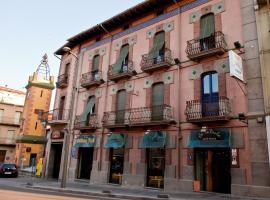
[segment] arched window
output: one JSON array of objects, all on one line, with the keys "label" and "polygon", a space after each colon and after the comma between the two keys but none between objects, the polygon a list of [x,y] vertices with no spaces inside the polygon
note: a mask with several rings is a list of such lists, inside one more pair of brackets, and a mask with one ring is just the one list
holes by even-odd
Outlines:
[{"label": "arched window", "polygon": [[157,83],[152,86],[152,120],[162,120],[163,118],[163,113],[164,95],[164,84],[162,83]]},{"label": "arched window", "polygon": [[116,123],[120,124],[124,123],[125,118],[125,114],[126,98],[126,90],[121,90],[117,92],[117,96],[116,109]]},{"label": "arched window", "polygon": [[200,38],[201,50],[205,50],[216,47],[215,46],[215,18],[213,13],[208,13],[210,14],[203,15],[200,20]]},{"label": "arched window", "polygon": [[202,96],[201,94],[202,100],[202,112],[203,116],[215,116],[218,114],[219,104],[218,106],[219,98],[218,78],[218,73],[214,71],[212,72],[208,72],[203,74],[202,77]]}]

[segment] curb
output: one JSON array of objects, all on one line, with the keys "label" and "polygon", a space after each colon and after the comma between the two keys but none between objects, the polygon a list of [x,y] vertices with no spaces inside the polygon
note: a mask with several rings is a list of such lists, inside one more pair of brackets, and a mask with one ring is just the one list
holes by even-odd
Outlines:
[{"label": "curb", "polygon": [[116,198],[134,200],[166,200],[170,199],[169,195],[168,198],[162,198],[166,196],[155,197],[139,196],[124,195],[124,194],[111,193],[110,191],[96,192],[83,191],[79,190],[66,189],[58,188],[44,187],[27,185],[25,186],[28,188],[39,190],[51,191],[65,193],[80,195],[83,195],[95,197]]}]

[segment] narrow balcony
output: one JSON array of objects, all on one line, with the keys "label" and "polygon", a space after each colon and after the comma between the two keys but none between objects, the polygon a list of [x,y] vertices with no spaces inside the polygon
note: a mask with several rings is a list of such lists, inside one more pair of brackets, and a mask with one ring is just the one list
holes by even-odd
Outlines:
[{"label": "narrow balcony", "polygon": [[199,60],[206,57],[212,56],[217,54],[218,55],[224,54],[226,51],[227,47],[224,34],[221,32],[214,32],[216,33],[212,36],[205,38],[199,39],[199,38],[191,40],[187,42],[187,50],[186,48],[187,57],[191,60]]},{"label": "narrow balcony", "polygon": [[67,74],[63,74],[59,76],[58,76],[56,84],[57,89],[58,88],[64,88],[68,86],[68,75]]},{"label": "narrow balcony", "polygon": [[14,137],[8,138],[2,137],[0,136],[1,137],[0,140],[0,145],[3,146],[16,146],[16,138]]},{"label": "narrow balcony", "polygon": [[171,50],[167,49],[165,49],[163,53],[160,53],[160,55],[156,57],[154,57],[149,53],[150,54],[145,54],[142,56],[141,65],[140,63],[142,71],[146,72],[150,72],[161,69],[166,69],[172,66],[173,60],[171,52]]},{"label": "narrow balcony", "polygon": [[129,127],[150,126],[159,125],[157,126],[164,125],[169,125],[175,122],[173,118],[173,111],[171,106],[167,105],[159,105],[161,106],[143,107],[124,110],[113,111],[109,112],[105,112],[103,118],[103,126],[107,128]]},{"label": "narrow balcony", "polygon": [[118,72],[114,72],[113,67],[113,65],[110,65],[109,68],[108,75],[108,79],[112,81],[116,81],[120,79],[127,78],[129,78],[137,74],[134,68],[133,62],[129,60],[127,64],[123,64],[123,65],[120,71]]},{"label": "narrow balcony", "polygon": [[[67,124],[69,121],[69,116],[70,110],[68,109],[54,109],[54,110],[44,113],[42,118],[46,120],[48,120],[48,124],[52,125],[56,125]],[[49,112],[50,113],[52,114],[51,119],[48,119]]]},{"label": "narrow balcony", "polygon": [[14,117],[10,117],[2,116],[0,119],[0,125],[16,126],[19,127],[21,123],[22,120]]},{"label": "narrow balcony", "polygon": [[93,72],[89,72],[82,74],[82,77],[80,81],[82,87],[87,88],[94,86],[102,85],[100,84],[104,83],[104,80],[102,78],[102,73],[99,71],[91,71]]},{"label": "narrow balcony", "polygon": [[98,128],[99,122],[98,124],[99,120],[99,119],[97,114],[90,114],[90,116],[89,116],[87,121],[82,121],[80,120],[80,116],[76,116],[74,124],[74,129],[81,130],[94,130]]},{"label": "narrow balcony", "polygon": [[230,119],[231,115],[231,105],[230,100],[226,97],[220,97],[215,101],[205,101],[197,100],[187,101],[186,104],[186,110],[185,112],[187,119],[188,122],[194,122],[198,123],[202,122],[219,121],[227,121]]}]

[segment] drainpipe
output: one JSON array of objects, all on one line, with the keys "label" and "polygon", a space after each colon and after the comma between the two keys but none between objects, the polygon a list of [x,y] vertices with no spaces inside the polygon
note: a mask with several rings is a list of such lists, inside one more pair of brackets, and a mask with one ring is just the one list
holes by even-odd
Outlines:
[{"label": "drainpipe", "polygon": [[[102,167],[102,161],[103,151],[104,135],[105,129],[102,125],[101,139],[100,144],[101,145],[100,148],[100,163],[98,167],[98,170],[101,171]],[[109,31],[105,28],[104,27],[101,23],[100,26],[109,36],[110,34],[110,43],[108,53],[109,53],[108,60],[108,67],[109,67],[111,59],[111,55],[112,41],[113,37]],[[107,110],[108,93],[108,87],[109,83],[108,79],[108,75],[107,74],[106,89],[105,91],[104,112],[108,111]]]},{"label": "drainpipe", "polygon": [[[178,99],[177,104],[178,102],[178,113],[177,111],[178,117],[177,123],[178,129],[178,140],[177,138],[178,144],[178,156],[177,158],[178,168],[176,176],[178,180],[179,179],[181,178],[181,143],[182,139],[180,123],[181,110],[180,95],[180,67],[181,67],[180,63],[176,63],[177,65],[177,71],[178,75],[177,86],[178,90],[177,91]],[[179,40],[179,47],[181,47],[181,8],[177,0],[173,0],[173,2],[177,5],[178,9],[178,18],[179,36],[178,34]],[[181,60],[181,48],[179,48],[179,57]]]}]

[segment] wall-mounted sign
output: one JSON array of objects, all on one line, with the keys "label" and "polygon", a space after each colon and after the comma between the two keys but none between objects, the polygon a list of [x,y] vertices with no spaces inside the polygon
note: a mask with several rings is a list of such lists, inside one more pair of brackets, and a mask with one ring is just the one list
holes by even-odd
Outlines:
[{"label": "wall-mounted sign", "polygon": [[235,167],[235,168],[239,167],[239,150],[237,149],[231,149],[231,167]]},{"label": "wall-mounted sign", "polygon": [[198,133],[198,139],[201,140],[222,140],[223,138],[221,132],[213,130],[214,129],[207,129],[204,131],[202,131]]},{"label": "wall-mounted sign", "polygon": [[51,133],[51,139],[63,139],[64,137],[64,132],[59,131],[55,131]]},{"label": "wall-mounted sign", "polygon": [[235,77],[242,81],[244,81],[243,70],[243,65],[241,56],[240,56],[232,50],[230,50],[229,53],[229,59],[230,71],[230,75]]}]

